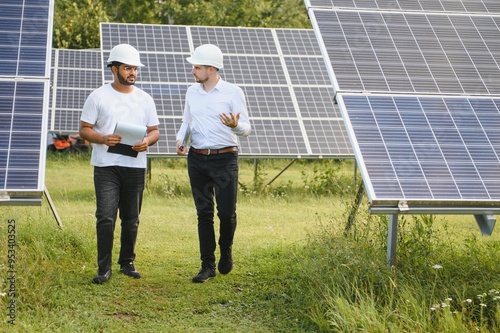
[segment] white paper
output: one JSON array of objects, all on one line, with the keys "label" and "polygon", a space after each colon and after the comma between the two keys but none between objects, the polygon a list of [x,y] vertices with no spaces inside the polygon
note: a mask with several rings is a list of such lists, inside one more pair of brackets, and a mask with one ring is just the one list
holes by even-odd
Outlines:
[{"label": "white paper", "polygon": [[120,135],[122,138],[120,143],[132,146],[141,142],[144,138],[146,134],[147,128],[143,126],[122,122],[117,122],[114,132],[114,134]]}]

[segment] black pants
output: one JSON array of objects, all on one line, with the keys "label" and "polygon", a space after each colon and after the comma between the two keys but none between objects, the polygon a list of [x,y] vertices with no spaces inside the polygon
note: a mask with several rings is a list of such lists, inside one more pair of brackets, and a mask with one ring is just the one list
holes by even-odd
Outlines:
[{"label": "black pants", "polygon": [[135,246],[137,237],[139,221],[139,215],[141,210],[143,193],[145,181],[145,169],[141,168],[132,168],[112,166],[113,167],[94,167],[94,182],[96,197],[96,211],[97,251],[98,253],[97,260],[100,273],[104,273],[111,268],[114,233],[118,209],[121,222],[120,252],[118,263],[123,264],[134,261],[135,257]]},{"label": "black pants", "polygon": [[193,197],[197,212],[198,222],[198,231],[201,260],[204,265],[215,267],[215,254],[216,244],[214,226],[214,195],[216,204],[220,226],[219,245],[222,249],[232,247],[234,235],[237,223],[236,214],[236,208],[238,184],[238,152],[232,152],[210,155],[203,155],[192,152],[188,154],[188,171]]}]

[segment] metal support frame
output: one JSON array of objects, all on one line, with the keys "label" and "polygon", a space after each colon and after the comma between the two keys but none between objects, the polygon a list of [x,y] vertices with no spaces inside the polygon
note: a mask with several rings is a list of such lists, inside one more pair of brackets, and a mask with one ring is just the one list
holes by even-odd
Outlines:
[{"label": "metal support frame", "polygon": [[389,216],[388,232],[387,245],[387,261],[390,268],[396,265],[396,254],[397,240],[398,218],[398,214],[393,214]]},{"label": "metal support frame", "polygon": [[152,165],[151,158],[147,157],[147,163],[146,176],[147,184],[149,184],[152,178],[152,174],[151,165]]},{"label": "metal support frame", "polygon": [[288,165],[275,176],[272,180],[267,183],[265,187],[269,186],[272,183],[283,173],[298,159],[293,159]]},{"label": "metal support frame", "polygon": [[[390,268],[396,265],[396,258],[398,223],[399,214],[473,214],[475,218],[482,235],[491,235],[493,231],[496,221],[495,213],[500,213],[497,208],[493,209],[489,208],[473,207],[449,207],[445,206],[441,207],[423,206],[410,207],[405,201],[400,201],[396,207],[392,206],[382,207],[371,207],[370,214],[389,214],[387,245],[387,262]],[[355,223],[355,216],[360,206],[364,191],[364,183],[361,181],[356,194],[355,202],[351,209],[343,235],[346,235]]]},{"label": "metal support frame", "polygon": [[43,192],[48,202],[52,212],[56,220],[56,221],[61,229],[63,228],[63,225],[61,220],[59,216],[55,206],[50,195],[48,190],[46,186],[44,188],[44,192]]},{"label": "metal support frame", "polygon": [[0,206],[4,205],[15,206],[42,206],[42,197],[44,194],[59,227],[62,229],[63,225],[58,213],[53,202],[49,192],[46,186],[44,186],[43,193],[38,191],[37,196],[25,196],[23,197],[14,195],[12,196],[5,192],[0,193]]},{"label": "metal support frame", "polygon": [[359,208],[360,207],[364,192],[364,186],[363,182],[361,182],[358,188],[356,196],[354,205],[352,206],[344,232],[344,234],[347,234],[350,230],[355,220],[355,216]]},{"label": "metal support frame", "polygon": [[482,234],[490,236],[492,233],[496,220],[495,216],[493,214],[489,214],[485,213],[487,214],[478,215],[474,215],[475,218],[479,228]]}]

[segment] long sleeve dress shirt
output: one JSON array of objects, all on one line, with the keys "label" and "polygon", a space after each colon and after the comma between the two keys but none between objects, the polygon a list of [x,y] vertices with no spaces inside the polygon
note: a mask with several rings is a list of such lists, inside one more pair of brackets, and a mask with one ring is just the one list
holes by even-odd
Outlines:
[{"label": "long sleeve dress shirt", "polygon": [[[176,139],[182,141],[189,126],[191,129],[191,146],[198,149],[219,149],[232,146],[238,146],[238,136],[249,136],[251,129],[246,102],[244,94],[241,88],[220,78],[218,84],[209,92],[205,91],[200,83],[195,84],[189,87],[186,93],[186,99],[182,124],[176,136]],[[238,124],[235,128],[231,128],[223,124],[220,119],[220,114],[225,113],[229,115],[230,111],[235,114],[240,113]]]}]

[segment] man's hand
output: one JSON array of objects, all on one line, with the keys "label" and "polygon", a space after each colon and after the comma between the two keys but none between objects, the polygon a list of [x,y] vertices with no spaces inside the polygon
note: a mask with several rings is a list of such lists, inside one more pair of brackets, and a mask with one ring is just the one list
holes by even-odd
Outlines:
[{"label": "man's hand", "polygon": [[149,142],[148,137],[145,137],[142,142],[132,146],[132,149],[139,152],[142,152],[147,150],[149,146]]},{"label": "man's hand", "polygon": [[231,128],[235,128],[238,124],[239,119],[240,117],[240,113],[235,114],[232,112],[230,112],[229,115],[223,113],[220,115],[220,119],[223,124]]},{"label": "man's hand", "polygon": [[104,144],[111,147],[112,146],[114,146],[121,142],[121,136],[114,134],[110,134],[108,135],[104,135]]},{"label": "man's hand", "polygon": [[177,155],[183,156],[187,155],[187,148],[185,147],[181,147],[181,142],[182,141],[178,140],[176,142],[176,151]]}]

